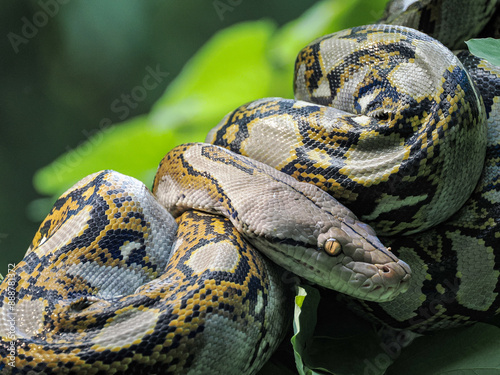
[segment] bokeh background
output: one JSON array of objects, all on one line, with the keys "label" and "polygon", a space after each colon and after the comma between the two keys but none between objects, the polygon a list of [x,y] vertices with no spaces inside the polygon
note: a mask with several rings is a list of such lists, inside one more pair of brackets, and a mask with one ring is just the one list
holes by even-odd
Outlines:
[{"label": "bokeh background", "polygon": [[[310,0],[267,1],[263,0],[194,0],[186,2],[173,1],[97,0],[41,0],[37,1],[3,0],[0,6],[0,140],[0,273],[5,275],[8,263],[15,263],[21,259],[41,221],[60,192],[87,174],[100,169],[128,163],[135,165],[131,170],[124,170],[148,182],[160,158],[150,152],[147,139],[168,139],[172,143],[191,140],[198,141],[227,112],[242,102],[262,96],[291,96],[293,59],[300,47],[325,32],[376,21],[381,15],[385,0],[335,0],[318,2]],[[138,128],[143,133],[157,127],[162,136],[137,137]],[[196,105],[209,113],[205,118],[201,109],[193,121],[188,115]],[[159,156],[165,154],[172,145],[166,144],[162,150],[156,144],[151,146]],[[263,55],[254,61],[244,54],[252,49]],[[234,92],[224,79],[227,70],[235,86]],[[168,121],[174,121],[176,131],[165,131]],[[231,47],[231,42],[249,40],[241,45],[241,49]],[[148,165],[145,173],[139,172],[141,162]],[[147,115],[156,104],[155,118]],[[176,103],[177,92],[185,101]],[[198,87],[206,93],[196,97]],[[274,84],[271,76],[280,75]],[[253,86],[245,90],[245,81]],[[211,47],[201,48],[212,40]],[[262,86],[258,75],[262,71]],[[147,154],[143,161],[141,153]]]}]

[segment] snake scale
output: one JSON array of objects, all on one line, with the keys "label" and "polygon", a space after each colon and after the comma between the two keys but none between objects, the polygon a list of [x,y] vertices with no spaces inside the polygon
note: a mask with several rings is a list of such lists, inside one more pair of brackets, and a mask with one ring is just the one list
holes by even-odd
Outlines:
[{"label": "snake scale", "polygon": [[434,38],[453,49],[463,47],[463,41],[473,35],[498,35],[497,1],[391,1],[381,24],[349,29],[314,40],[298,54],[295,72],[295,100],[268,98],[246,104],[227,115],[208,135],[206,142],[181,145],[170,151],[160,163],[151,193],[141,182],[113,171],[102,171],[86,177],[62,195],[39,228],[23,260],[8,274],[0,287],[0,373],[55,374],[255,374],[272,353],[282,338],[290,318],[293,285],[287,282],[286,269],[316,284],[340,292],[357,312],[393,327],[424,331],[491,319],[500,309],[499,223],[500,219],[500,69],[463,51],[456,56]]}]

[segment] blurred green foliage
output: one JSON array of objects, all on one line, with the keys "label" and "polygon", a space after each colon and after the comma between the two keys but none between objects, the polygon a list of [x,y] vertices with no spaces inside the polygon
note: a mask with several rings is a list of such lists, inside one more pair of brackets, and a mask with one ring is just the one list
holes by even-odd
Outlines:
[{"label": "blurred green foliage", "polygon": [[[180,143],[198,141],[203,141],[207,132],[222,119],[224,115],[238,106],[254,99],[271,96],[293,97],[292,84],[294,59],[301,47],[315,38],[338,29],[338,24],[346,18],[347,11],[356,7],[366,7],[366,1],[350,2],[327,1],[318,3],[298,19],[278,29],[274,22],[261,20],[238,24],[217,33],[199,50],[170,84],[148,114],[126,121],[111,129],[105,125],[80,146],[65,153],[35,175],[35,185],[41,193],[53,195],[51,201],[80,178],[97,170],[110,168],[138,178],[147,184],[151,182],[158,162],[166,152]],[[137,96],[133,94],[147,91],[139,86],[132,89],[127,100],[123,99],[120,106],[111,106],[117,112],[120,107],[126,117],[128,109]],[[370,12],[359,12],[365,18],[357,17],[358,24],[374,20]]]},{"label": "blurred green foliage", "polygon": [[40,171],[35,176],[35,184],[40,192],[57,196],[68,187],[80,178],[97,170],[110,168],[143,180],[146,184],[150,184],[158,163],[167,151],[181,143],[203,140],[211,125],[215,124],[229,111],[243,102],[264,96],[268,93],[272,72],[264,57],[264,48],[275,27],[268,21],[255,21],[250,23],[239,24],[220,32],[198,51],[155,104],[149,114],[137,117],[111,128],[100,130],[82,145],[68,152]]}]

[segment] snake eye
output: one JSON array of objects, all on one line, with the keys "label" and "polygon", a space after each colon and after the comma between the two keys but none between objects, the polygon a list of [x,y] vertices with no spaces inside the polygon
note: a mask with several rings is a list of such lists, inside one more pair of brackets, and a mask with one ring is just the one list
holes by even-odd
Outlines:
[{"label": "snake eye", "polygon": [[342,248],[342,247],[339,241],[335,239],[331,238],[326,241],[324,245],[324,249],[327,254],[331,256],[335,256],[339,254],[341,252]]}]

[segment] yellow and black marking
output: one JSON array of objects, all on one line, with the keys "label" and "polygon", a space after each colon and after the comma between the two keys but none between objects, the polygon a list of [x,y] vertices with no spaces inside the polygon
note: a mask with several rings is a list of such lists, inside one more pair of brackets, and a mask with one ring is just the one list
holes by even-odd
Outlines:
[{"label": "yellow and black marking", "polygon": [[[117,188],[113,183],[110,172],[105,171],[95,175],[58,199],[50,213],[41,225],[23,261],[18,264],[15,270],[17,288],[16,292],[20,302],[24,299],[36,300],[53,306],[57,300],[76,299],[98,293],[105,279],[89,281],[84,279],[84,273],[76,271],[75,265],[82,270],[88,265],[129,269],[137,268],[142,270],[146,277],[152,279],[158,275],[158,267],[165,267],[166,260],[157,259],[158,263],[147,257],[145,251],[145,240],[150,232],[150,225],[130,193],[130,184],[126,180]],[[134,249],[125,256],[122,250],[129,243],[135,243]],[[43,299],[46,293],[51,295],[51,299]],[[54,281],[59,279],[60,287]]]},{"label": "yellow and black marking", "polygon": [[[370,316],[393,327],[423,332],[479,321],[487,321],[500,312],[500,137],[500,69],[466,52],[461,52],[458,56],[467,68],[481,92],[488,114],[488,142],[482,176],[475,190],[466,203],[449,221],[422,234],[385,240],[401,258],[407,260],[414,272],[413,280],[420,280],[403,296],[398,297],[392,302],[380,304],[363,303],[363,308],[371,311]],[[412,299],[417,300],[422,299],[414,308],[410,308]],[[417,263],[426,264],[425,268],[417,267]],[[408,257],[416,259],[411,261]]]},{"label": "yellow and black marking", "polygon": [[[434,58],[443,60],[437,87],[431,93],[418,86],[419,80],[432,79],[427,74],[412,78],[411,67],[416,61],[427,64],[422,51],[430,49],[446,50],[434,40],[413,30],[376,25],[355,28],[320,38],[309,45],[298,55],[295,71],[296,97],[314,104],[302,105],[295,101],[276,98],[264,99],[245,105],[228,114],[206,140],[256,159],[262,159],[260,148],[249,146],[260,133],[278,127],[284,117],[296,125],[289,137],[294,143],[286,153],[279,149],[269,150],[267,154],[280,153],[285,155],[265,158],[277,161],[276,168],[302,181],[314,184],[327,191],[375,228],[378,234],[389,235],[417,232],[442,222],[461,206],[471,193],[478,178],[486,144],[486,119],[484,106],[471,81],[468,73],[450,51]],[[397,88],[397,83],[416,80],[410,87]],[[333,105],[339,110],[335,116],[325,105]],[[340,51],[330,63],[334,47],[338,47]],[[471,150],[471,154],[462,152],[461,148]]]},{"label": "yellow and black marking", "polygon": [[[16,367],[27,372],[76,374],[80,373],[107,374],[111,372],[137,374],[151,373],[178,374],[197,368],[202,372],[220,371],[220,357],[231,349],[234,368],[242,372],[251,372],[265,362],[280,341],[290,308],[289,290],[279,287],[280,277],[277,267],[266,261],[244,241],[227,219],[212,215],[189,211],[177,219],[178,227],[173,258],[156,269],[140,250],[133,258],[134,266],[150,270],[154,277],[126,294],[101,296],[99,282],[72,276],[71,267],[85,267],[86,262],[117,267],[122,259],[113,249],[113,244],[139,240],[146,235],[156,235],[150,231],[135,231],[134,238],[118,220],[118,229],[112,229],[109,218],[139,218],[139,210],[124,210],[123,215],[109,214],[109,203],[124,207],[126,202],[138,206],[142,202],[122,198],[123,189],[131,188],[126,184],[108,189],[108,172],[103,172],[82,187],[71,191],[59,201],[41,228],[57,221],[59,208],[73,201],[80,202],[72,216],[91,205],[92,213],[89,222],[102,223],[91,236],[77,236],[52,254],[45,254],[50,263],[29,257],[15,269],[18,299],[14,312],[19,323],[30,316],[31,324],[21,324],[16,331]],[[9,314],[4,282],[0,304],[1,330],[5,329],[5,320]],[[10,339],[2,332],[0,357],[7,358]],[[136,224],[140,229],[148,227],[141,217]],[[29,254],[35,254],[39,248],[35,244]],[[106,233],[107,240],[99,239],[99,233]],[[91,198],[87,191],[94,191],[95,196]],[[49,239],[52,232],[44,230]]]},{"label": "yellow and black marking", "polygon": [[[210,171],[206,170],[200,170],[192,166],[185,158],[184,154],[193,144],[186,144],[175,147],[161,160],[153,185],[153,192],[158,195],[158,188],[162,177],[168,174],[173,176],[176,182],[185,188],[194,192],[196,191],[207,190],[209,196],[220,203],[224,208],[227,217],[237,218],[238,212],[232,204],[230,199],[225,192],[223,186],[220,185],[218,180],[211,175]],[[255,173],[254,168],[238,158],[236,154],[232,159],[225,154],[219,156],[216,149],[210,149],[206,148],[202,151],[208,159],[225,164],[230,165],[247,174],[251,177]],[[190,208],[187,203],[183,209],[179,209],[169,208],[174,216],[178,216],[186,209]],[[218,213],[213,207],[207,206],[203,210]],[[178,199],[183,200],[187,196],[183,195]]]},{"label": "yellow and black marking", "polygon": [[[293,136],[277,136],[274,143],[279,144],[282,137],[292,141],[285,157],[266,157],[276,168],[304,181],[314,184],[329,192],[363,218],[370,218],[378,234],[411,233],[422,220],[427,220],[426,207],[430,207],[437,192],[446,203],[453,188],[443,188],[442,181],[461,168],[476,150],[481,167],[469,174],[455,175],[453,183],[469,180],[470,190],[482,170],[480,179],[472,194],[464,194],[465,206],[444,223],[421,234],[382,238],[383,242],[392,248],[399,258],[407,261],[414,272],[411,290],[397,297],[394,302],[361,302],[361,314],[398,328],[408,328],[422,332],[471,322],[488,320],[500,310],[500,269],[498,255],[500,208],[499,197],[500,129],[500,72],[497,68],[465,52],[458,55],[464,67],[456,60],[443,73],[442,83],[435,96],[430,95],[415,97],[394,87],[390,81],[391,72],[414,60],[421,41],[430,40],[427,36],[404,29],[402,34],[375,47],[358,50],[344,58],[329,71],[324,69],[328,51],[322,48],[333,36],[322,37],[302,50],[297,59],[296,70],[296,83],[302,79],[298,97],[314,103],[306,105],[300,102],[276,98],[264,99],[243,106],[228,115],[209,135],[207,140],[256,159],[263,157],[251,141],[259,132],[271,133],[286,116],[293,125],[285,129]],[[349,163],[361,165],[366,162],[358,157],[373,151],[382,160],[400,152],[400,161],[383,176],[375,174],[361,179],[363,168],[348,167]],[[341,33],[343,39],[356,41],[356,46],[382,31],[380,27],[362,27]],[[338,99],[345,87],[353,82],[352,76],[363,68],[365,62],[369,62],[368,73],[347,101]],[[333,104],[358,116],[343,112],[333,115],[323,105]],[[464,144],[469,137],[478,142],[473,146]],[[446,164],[448,158],[462,161],[456,164]],[[374,163],[366,168],[370,174],[377,167]],[[440,209],[449,210],[448,204],[443,204]],[[389,33],[402,30],[391,27]],[[477,96],[475,86],[481,93],[481,99]]]}]

